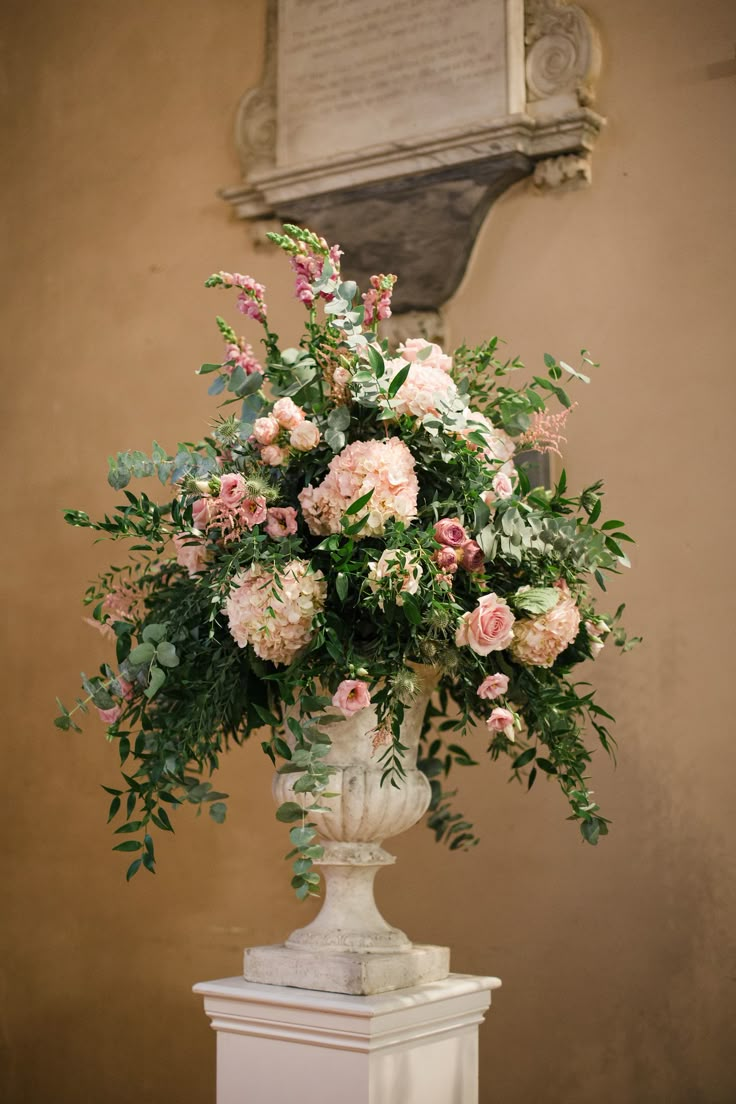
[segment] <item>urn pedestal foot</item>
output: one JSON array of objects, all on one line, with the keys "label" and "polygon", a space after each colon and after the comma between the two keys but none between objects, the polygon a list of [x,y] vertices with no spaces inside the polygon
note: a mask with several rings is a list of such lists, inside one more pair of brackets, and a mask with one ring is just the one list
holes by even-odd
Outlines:
[{"label": "urn pedestal foot", "polygon": [[237,977],[200,983],[193,990],[204,997],[205,1010],[217,1035],[217,1104],[289,1104],[296,1099],[306,1104],[478,1104],[478,1030],[491,1001],[491,991],[502,984],[495,978],[452,975],[443,980],[378,996],[349,996],[270,985],[258,985]]}]

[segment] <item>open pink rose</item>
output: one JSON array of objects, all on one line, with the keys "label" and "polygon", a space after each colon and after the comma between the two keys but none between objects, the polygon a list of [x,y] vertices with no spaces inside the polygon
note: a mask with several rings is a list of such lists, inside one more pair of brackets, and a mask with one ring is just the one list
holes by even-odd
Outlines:
[{"label": "open pink rose", "polygon": [[270,445],[275,441],[280,431],[281,427],[279,423],[275,417],[270,415],[256,419],[253,428],[253,436],[259,445]]},{"label": "open pink rose", "polygon": [[236,508],[242,501],[246,492],[246,485],[244,477],[239,473],[227,473],[221,477],[220,484],[219,499],[227,508]]},{"label": "open pink rose", "polygon": [[315,448],[319,443],[321,435],[319,429],[314,423],[304,420],[299,423],[291,430],[290,437],[290,442],[291,446],[299,451],[306,452]]},{"label": "open pink rose", "polygon": [[486,723],[489,729],[493,732],[504,732],[508,738],[513,740],[514,730],[514,715],[510,710],[499,707],[495,707],[492,712]]},{"label": "open pink rose", "polygon": [[295,509],[291,507],[270,507],[267,512],[267,519],[265,529],[266,533],[273,539],[284,538],[297,532],[297,514]]},{"label": "open pink rose", "polygon": [[459,646],[466,645],[478,654],[486,655],[495,650],[501,650],[509,646],[513,638],[514,615],[505,601],[494,594],[490,593],[480,598],[477,607],[470,613],[466,613],[461,619],[456,634],[456,642]]},{"label": "open pink rose", "polygon": [[465,570],[472,573],[483,572],[485,564],[485,558],[482,550],[476,541],[472,540],[466,540],[458,550],[460,566]]},{"label": "open pink rose", "polygon": [[477,693],[480,698],[492,700],[498,697],[505,695],[508,689],[509,679],[505,674],[500,673],[496,673],[486,677],[477,689]]},{"label": "open pink rose", "polygon": [[100,718],[105,724],[110,725],[114,724],[119,719],[122,714],[121,706],[115,705],[107,709],[98,709],[98,713]]},{"label": "open pink rose", "polygon": [[332,705],[343,713],[344,717],[348,718],[370,705],[371,701],[368,684],[362,680],[354,680],[348,679],[340,683],[335,694],[332,699]]},{"label": "open pink rose", "polygon": [[281,427],[288,429],[293,429],[300,422],[304,420],[305,415],[303,410],[292,401],[288,396],[277,400],[273,406],[271,414],[277,421]]},{"label": "open pink rose", "polygon": [[466,531],[457,518],[443,518],[435,525],[434,532],[435,539],[441,544],[452,547],[458,547],[464,544],[468,539]]},{"label": "open pink rose", "polygon": [[284,464],[287,458],[287,454],[285,450],[278,446],[274,445],[268,445],[261,449],[261,460],[266,464],[270,466],[280,466]]}]

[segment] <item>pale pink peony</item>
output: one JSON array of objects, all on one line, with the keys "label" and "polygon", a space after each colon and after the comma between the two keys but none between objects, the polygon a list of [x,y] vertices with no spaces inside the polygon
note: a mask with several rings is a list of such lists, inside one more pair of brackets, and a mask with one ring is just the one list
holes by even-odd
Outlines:
[{"label": "pale pink peony", "polygon": [[305,416],[304,411],[291,400],[288,396],[277,400],[273,406],[271,414],[276,420],[281,427],[291,430],[303,420]]},{"label": "pale pink peony", "polygon": [[501,696],[505,695],[508,689],[509,679],[505,674],[500,673],[496,673],[486,677],[477,689],[477,693],[480,698],[492,700]]},{"label": "pale pink peony", "polygon": [[495,707],[492,712],[486,723],[491,732],[503,732],[512,741],[514,737],[514,715],[510,710],[500,707]]},{"label": "pale pink peony", "polygon": [[100,718],[105,724],[110,725],[114,724],[119,719],[122,714],[121,706],[115,705],[107,709],[98,709],[98,713]]},{"label": "pale pink peony", "polygon": [[203,538],[188,534],[177,534],[172,538],[175,546],[177,562],[186,569],[190,577],[194,577],[205,569],[209,559],[209,554]]},{"label": "pale pink peony", "polygon": [[[396,414],[420,417],[429,414],[437,414],[440,406],[450,403],[457,397],[457,387],[449,374],[440,368],[418,361],[410,365],[408,375],[390,402],[391,408]],[[409,363],[400,356],[386,361],[389,372],[386,383]]]},{"label": "pale pink peony", "polygon": [[285,449],[275,445],[268,445],[261,449],[261,460],[266,464],[274,467],[283,465],[287,459],[287,454]]},{"label": "pale pink peony", "polygon": [[514,627],[512,654],[517,661],[528,666],[550,667],[556,659],[572,642],[577,635],[580,623],[580,613],[567,585],[562,579],[555,584],[560,593],[557,604],[545,614],[517,621]]},{"label": "pale pink peony", "polygon": [[413,458],[407,446],[398,438],[392,437],[382,441],[357,441],[349,445],[330,461],[326,477],[320,485],[305,487],[298,496],[310,532],[315,536],[340,532],[342,518],[349,505],[372,490],[373,494],[368,503],[351,521],[364,520],[364,526],[355,539],[383,534],[387,520],[393,518],[408,523],[416,517],[418,486]]},{"label": "pale pink peony", "polygon": [[288,665],[313,637],[315,616],[324,608],[327,584],[321,571],[312,571],[308,561],[296,559],[287,563],[280,571],[276,590],[274,574],[259,563],[255,563],[235,576],[230,594],[225,603],[225,612],[228,619],[231,634],[240,647],[252,646],[255,654],[278,665]]},{"label": "pale pink peony", "polygon": [[253,428],[253,436],[258,444],[264,446],[272,444],[277,438],[281,428],[280,424],[275,417],[270,415],[256,419]]},{"label": "pale pink peony", "polygon": [[332,705],[341,711],[345,718],[349,718],[366,707],[370,706],[371,702],[369,687],[365,681],[361,680],[347,679],[340,683],[332,699]]},{"label": "pale pink peony", "polygon": [[513,638],[514,616],[507,603],[492,592],[480,598],[476,607],[472,612],[464,614],[460,621],[455,638],[458,645],[467,645],[478,654],[486,655],[495,650],[501,650],[509,646]]},{"label": "pale pink peony", "polygon": [[233,509],[239,506],[245,497],[246,489],[246,483],[242,474],[238,473],[227,473],[221,477],[218,498],[228,509]]},{"label": "pale pink peony", "polygon": [[267,516],[266,499],[262,496],[257,496],[256,498],[246,499],[241,504],[239,513],[243,521],[248,528],[252,530],[254,526],[266,520]]},{"label": "pale pink peony", "polygon": [[[435,343],[431,343],[422,338],[411,338],[399,346],[398,352],[404,360],[413,363],[417,362],[449,373],[452,368],[452,357],[443,353],[441,347]],[[431,349],[429,353],[419,359],[419,354],[427,349]]]},{"label": "pale pink peony", "polygon": [[458,550],[458,561],[463,569],[471,573],[478,573],[484,571],[485,559],[484,554],[481,548],[475,540],[467,540]]},{"label": "pale pink peony", "polygon": [[314,423],[304,420],[299,423],[291,430],[290,437],[290,443],[292,447],[302,452],[307,452],[317,447],[321,438],[320,432],[318,428]]},{"label": "pale pink peony", "polygon": [[265,529],[266,533],[273,539],[283,538],[297,533],[297,514],[295,509],[291,507],[270,507],[267,512],[267,519]]},{"label": "pale pink peony", "polygon": [[386,581],[395,585],[400,583],[396,601],[397,606],[403,605],[403,594],[416,594],[419,587],[419,581],[423,573],[423,568],[416,553],[400,551],[395,549],[385,549],[377,561],[369,561],[367,579],[369,589],[375,594],[383,589],[382,584]]},{"label": "pale pink peony", "polygon": [[459,547],[465,543],[468,539],[466,531],[460,522],[458,518],[443,518],[434,526],[434,537],[440,544],[452,547]]}]

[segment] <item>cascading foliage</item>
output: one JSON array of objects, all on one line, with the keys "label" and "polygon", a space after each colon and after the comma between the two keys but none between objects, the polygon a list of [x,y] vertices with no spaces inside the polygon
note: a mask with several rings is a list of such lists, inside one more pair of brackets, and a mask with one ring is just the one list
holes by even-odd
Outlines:
[{"label": "cascading foliage", "polygon": [[[588,733],[611,753],[610,715],[572,671],[599,652],[608,636],[624,650],[631,646],[615,615],[599,611],[590,588],[628,564],[622,521],[600,521],[602,485],[597,481],[577,495],[568,492],[564,470],[555,488],[532,487],[519,456],[532,450],[558,452],[571,403],[562,381],[588,381],[589,356],[582,351],[580,371],[546,354],[544,373],[513,389],[507,379],[522,363],[500,357],[498,338],[446,355],[436,344],[415,337],[390,352],[379,323],[389,317],[394,275],[373,276],[366,294],[340,275],[340,250],[307,230],[290,225],[270,237],[289,258],[308,318],[299,347],[282,349],[270,325],[264,287],[248,276],[220,271],[206,286],[235,291],[238,310],[263,328],[264,363],[224,319],[216,319],[226,347],[221,362],[201,365],[199,373],[213,377],[208,394],[222,397],[220,412],[203,441],[179,444],[172,455],[155,442],[151,455],[127,451],[110,460],[108,481],[126,500],[97,522],[81,511],[66,510],[67,522],[130,543],[128,560],[105,574],[85,593],[94,624],[114,645],[116,659],[82,681],[84,692],[71,710],[59,702],[58,728],[79,731],[78,716],[95,706],[120,754],[122,782],[110,788],[109,820],[121,819],[114,849],[131,854],[127,875],[156,868],[152,830],[173,831],[170,815],[181,803],[206,804],[215,821],[225,820],[227,798],[208,781],[223,752],[258,730],[262,747],[282,772],[296,772],[298,800],[282,804],[275,815],[290,826],[293,885],[300,899],[316,891],[321,848],[309,816],[329,795],[329,724],[372,705],[377,713],[374,747],[387,785],[402,785],[402,715],[417,691],[416,664],[437,668],[440,688],[428,707],[419,764],[433,787],[428,824],[453,850],[476,843],[471,825],[453,808],[446,781],[454,766],[475,765],[484,747],[492,760],[508,755],[512,772],[531,788],[540,772],[557,780],[585,840],[593,845],[609,828],[587,786]],[[127,489],[131,480],[155,476],[171,492],[163,503]]]}]

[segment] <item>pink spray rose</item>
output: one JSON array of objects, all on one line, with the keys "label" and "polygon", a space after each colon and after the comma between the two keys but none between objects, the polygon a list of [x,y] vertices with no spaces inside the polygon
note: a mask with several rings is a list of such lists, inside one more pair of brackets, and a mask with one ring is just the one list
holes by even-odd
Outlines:
[{"label": "pink spray rose", "polygon": [[346,719],[372,704],[368,685],[365,681],[348,679],[340,683],[335,694],[332,699],[333,706],[341,711]]},{"label": "pink spray rose", "polygon": [[444,546],[435,551],[432,557],[433,560],[444,573],[454,574],[458,569],[458,553],[456,549],[448,546]]},{"label": "pink spray rose", "polygon": [[249,529],[253,529],[254,526],[266,520],[267,516],[266,500],[263,496],[259,496],[251,499],[246,499],[241,503],[240,511],[243,520]]},{"label": "pink spray rose", "polygon": [[478,654],[486,655],[495,650],[501,650],[509,646],[513,638],[514,616],[507,603],[492,592],[480,598],[477,607],[470,613],[463,614],[456,633],[456,642],[459,646],[466,645]]},{"label": "pink spray rose", "polygon": [[256,419],[253,429],[253,435],[258,444],[263,446],[272,444],[276,439],[280,431],[280,425],[275,417],[270,415]]},{"label": "pink spray rose", "polygon": [[452,547],[458,547],[464,544],[468,539],[466,531],[457,518],[443,518],[435,525],[434,532],[435,539],[441,544]]},{"label": "pink spray rose", "polygon": [[244,477],[239,473],[227,473],[221,477],[220,483],[219,500],[227,507],[232,509],[240,505],[246,493],[246,485]]},{"label": "pink spray rose", "polygon": [[477,693],[480,698],[492,700],[498,697],[505,695],[508,689],[509,679],[505,674],[500,673],[496,673],[486,677],[477,689]]},{"label": "pink spray rose", "polygon": [[277,399],[272,410],[272,415],[277,421],[281,427],[288,429],[292,429],[300,422],[304,420],[304,411],[294,403],[292,399],[288,397]]},{"label": "pink spray rose", "polygon": [[105,724],[110,725],[114,724],[119,719],[122,714],[121,706],[115,705],[107,709],[98,709],[98,713],[100,718]]},{"label": "pink spray rose", "polygon": [[513,741],[514,735],[514,715],[510,710],[499,707],[495,707],[492,712],[486,723],[491,732],[504,732],[509,739]]},{"label": "pink spray rose", "polygon": [[484,553],[475,540],[468,540],[463,543],[458,551],[460,554],[459,562],[463,569],[472,573],[483,572],[485,564]]},{"label": "pink spray rose", "polygon": [[270,507],[267,512],[267,519],[265,529],[266,533],[273,539],[284,538],[297,532],[297,514],[295,509],[291,507]]},{"label": "pink spray rose", "polygon": [[291,430],[290,437],[290,443],[292,447],[302,452],[306,452],[315,448],[319,443],[321,436],[319,429],[314,423],[305,420],[300,422]]},{"label": "pink spray rose", "polygon": [[283,465],[287,459],[287,454],[285,450],[278,446],[274,445],[267,445],[261,451],[261,460],[266,464],[274,467]]}]

